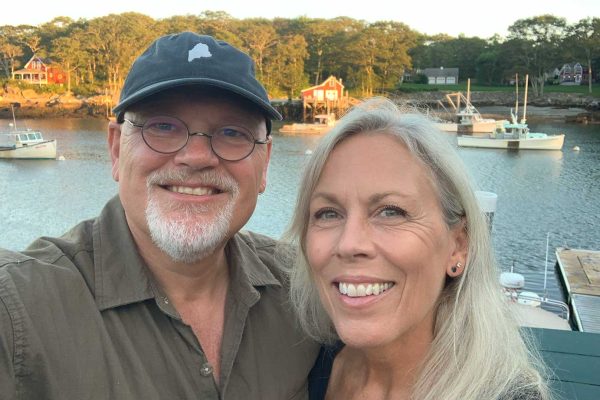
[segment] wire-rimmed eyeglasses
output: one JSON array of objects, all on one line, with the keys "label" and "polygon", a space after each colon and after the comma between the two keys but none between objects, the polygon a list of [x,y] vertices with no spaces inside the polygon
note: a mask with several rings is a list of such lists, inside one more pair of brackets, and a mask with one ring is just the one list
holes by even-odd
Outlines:
[{"label": "wire-rimmed eyeglasses", "polygon": [[216,129],[212,133],[196,132],[190,132],[186,124],[178,118],[169,116],[156,116],[147,120],[142,124],[135,123],[128,119],[123,119],[134,127],[141,128],[142,137],[147,146],[158,153],[167,154],[175,153],[184,148],[188,143],[190,136],[206,136],[209,140],[212,151],[218,157],[227,161],[239,161],[249,156],[257,144],[269,144],[270,138],[263,140],[255,139],[254,135],[246,128],[235,126],[226,126]]}]

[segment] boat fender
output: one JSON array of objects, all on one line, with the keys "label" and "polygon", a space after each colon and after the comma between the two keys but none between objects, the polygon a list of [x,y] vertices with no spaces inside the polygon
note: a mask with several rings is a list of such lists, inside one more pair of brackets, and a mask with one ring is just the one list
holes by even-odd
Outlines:
[{"label": "boat fender", "polygon": [[537,294],[533,292],[530,292],[524,291],[519,293],[517,300],[518,304],[520,304],[533,307],[539,307],[541,303],[541,297]]},{"label": "boat fender", "polygon": [[500,282],[503,287],[509,289],[520,289],[524,287],[525,283],[524,276],[521,274],[510,272],[503,272],[500,277]]}]

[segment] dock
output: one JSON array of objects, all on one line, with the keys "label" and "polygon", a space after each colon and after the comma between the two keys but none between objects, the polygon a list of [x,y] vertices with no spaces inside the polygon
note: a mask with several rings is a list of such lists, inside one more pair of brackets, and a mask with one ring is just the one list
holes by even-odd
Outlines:
[{"label": "dock", "polygon": [[595,400],[600,399],[600,381],[597,374],[600,369],[600,335],[591,333],[534,328],[529,328],[529,333],[536,343],[540,354],[550,373],[548,377],[550,386],[556,400]]},{"label": "dock", "polygon": [[600,251],[595,251],[578,249],[556,248],[556,255],[561,279],[567,293],[567,299],[572,311],[573,319],[578,330],[583,332],[600,333]]}]

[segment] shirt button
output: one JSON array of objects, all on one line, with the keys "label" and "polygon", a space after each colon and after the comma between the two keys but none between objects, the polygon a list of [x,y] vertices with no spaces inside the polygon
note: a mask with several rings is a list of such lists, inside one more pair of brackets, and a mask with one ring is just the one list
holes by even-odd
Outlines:
[{"label": "shirt button", "polygon": [[200,369],[200,371],[201,375],[206,377],[211,375],[213,371],[213,368],[210,363],[204,363]]}]

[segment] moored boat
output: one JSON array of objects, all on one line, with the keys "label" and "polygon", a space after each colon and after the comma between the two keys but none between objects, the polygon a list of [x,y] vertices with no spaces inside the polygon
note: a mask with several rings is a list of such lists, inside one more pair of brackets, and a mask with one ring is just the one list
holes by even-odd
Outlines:
[{"label": "moored boat", "polygon": [[19,159],[56,159],[57,149],[57,140],[45,140],[40,131],[28,129],[17,129],[13,105],[11,104],[13,119],[12,126],[13,130],[6,132],[0,132],[0,158]]},{"label": "moored boat", "polygon": [[561,150],[564,143],[564,134],[552,135],[544,133],[536,133],[530,132],[526,119],[527,90],[528,82],[528,76],[526,76],[525,85],[525,91],[523,117],[519,123],[518,118],[518,108],[514,114],[511,109],[511,121],[501,124],[490,134],[481,136],[461,135],[457,137],[457,142],[459,147],[492,148],[517,150],[521,149],[528,150]]},{"label": "moored boat", "polygon": [[331,113],[332,114],[320,114],[315,116],[316,123],[296,123],[283,125],[279,130],[280,133],[289,134],[313,134],[311,135],[324,134],[336,124],[335,114]]}]

